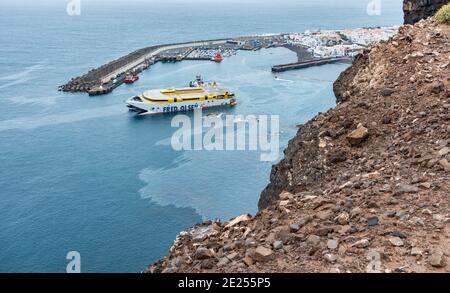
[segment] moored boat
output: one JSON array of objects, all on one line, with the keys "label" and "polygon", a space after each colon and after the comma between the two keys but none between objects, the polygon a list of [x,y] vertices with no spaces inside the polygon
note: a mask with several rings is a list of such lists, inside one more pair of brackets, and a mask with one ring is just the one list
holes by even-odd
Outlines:
[{"label": "moored boat", "polygon": [[219,52],[218,51],[213,59],[214,62],[219,63],[223,61],[223,57],[221,53]]},{"label": "moored boat", "polygon": [[139,80],[139,76],[136,74],[133,75],[129,74],[128,74],[124,80],[124,83],[127,84],[132,84],[138,80]]}]

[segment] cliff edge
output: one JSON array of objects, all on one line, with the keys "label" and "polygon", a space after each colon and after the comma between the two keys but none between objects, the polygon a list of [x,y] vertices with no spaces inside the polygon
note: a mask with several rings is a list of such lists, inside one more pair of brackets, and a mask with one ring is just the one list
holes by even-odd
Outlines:
[{"label": "cliff edge", "polygon": [[334,86],[338,104],[335,108],[319,115],[301,127],[285,152],[285,157],[272,171],[270,184],[263,193],[259,205],[261,209],[255,216],[243,215],[226,222],[207,222],[179,235],[166,257],[148,268],[146,272],[444,272],[450,271],[450,224],[449,220],[450,168],[450,26],[438,24],[429,19],[413,25],[404,25],[391,40],[376,45],[358,57],[354,64],[339,77]]}]

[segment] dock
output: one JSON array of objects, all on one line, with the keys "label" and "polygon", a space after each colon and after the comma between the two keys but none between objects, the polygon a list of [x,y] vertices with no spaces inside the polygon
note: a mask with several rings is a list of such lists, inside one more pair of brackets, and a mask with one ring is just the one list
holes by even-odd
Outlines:
[{"label": "dock", "polygon": [[[83,75],[73,78],[65,84],[59,87],[60,91],[75,93],[84,92],[90,95],[99,95],[109,93],[125,82],[129,84],[127,77],[135,76],[159,62],[180,62],[185,60],[198,61],[210,61],[214,63],[216,54],[220,53],[223,58],[231,57],[239,51],[256,51],[262,49],[278,47],[284,47],[296,53],[297,61],[293,63],[272,66],[272,72],[281,72],[335,63],[350,63],[369,46],[377,41],[384,40],[395,34],[398,28],[392,26],[391,28],[363,29],[316,32],[266,34],[217,39],[149,46],[135,51],[101,66],[90,70]],[[355,32],[356,37],[352,38]]]},{"label": "dock", "polygon": [[125,56],[110,62],[95,69],[90,70],[89,72],[82,76],[71,79],[68,83],[59,87],[59,90],[66,92],[86,92],[92,95],[97,95],[109,93],[122,84],[124,79],[123,77],[128,73],[137,73],[141,72],[157,62],[164,61],[182,61],[186,56],[183,54],[172,57],[164,55],[166,52],[170,52],[171,50],[184,49],[188,50],[192,47],[213,46],[219,46],[226,43],[228,39],[223,40],[217,40],[193,42],[174,44],[153,46],[137,50]]},{"label": "dock", "polygon": [[[119,58],[97,68],[92,69],[84,75],[73,78],[67,83],[59,87],[59,91],[70,92],[85,92],[92,96],[106,94],[111,92],[123,83],[127,74],[137,74],[149,68],[154,64],[158,62],[179,62],[185,60],[211,60],[213,56],[205,55],[203,51],[208,51],[215,52],[221,50],[225,50],[225,52],[233,52],[237,50],[269,48],[274,46],[283,45],[283,34],[268,36],[251,36],[190,42],[151,46],[137,50],[125,56]],[[200,52],[200,54],[195,54],[195,52]]]},{"label": "dock", "polygon": [[272,67],[272,72],[283,72],[287,71],[292,70],[302,69],[314,66],[319,66],[327,64],[340,63],[340,62],[351,63],[354,59],[350,57],[328,57],[330,58],[325,58],[308,60],[292,63],[286,64],[276,65]]},{"label": "dock", "polygon": [[161,45],[152,46],[137,50],[125,56],[119,58],[97,68],[91,70],[85,74],[79,77],[73,78],[66,84],[59,87],[59,91],[70,92],[85,92],[92,96],[111,93],[115,89],[123,84],[128,74],[138,74],[147,69],[158,62],[179,62],[185,60],[192,60],[203,61],[212,60],[216,52],[221,52],[224,57],[229,57],[235,54],[237,50],[251,50],[256,51],[264,48],[281,47],[285,47],[297,53],[298,62],[294,63],[278,65],[272,67],[272,72],[280,72],[340,62],[350,62],[352,59],[348,57],[341,57],[314,59],[314,55],[304,46],[289,45],[285,43],[284,34],[273,35],[251,36],[223,39],[208,40]]}]

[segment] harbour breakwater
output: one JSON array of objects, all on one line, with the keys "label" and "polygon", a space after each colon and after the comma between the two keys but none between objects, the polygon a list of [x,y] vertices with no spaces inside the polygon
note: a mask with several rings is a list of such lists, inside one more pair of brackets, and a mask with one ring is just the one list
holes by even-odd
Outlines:
[{"label": "harbour breakwater", "polygon": [[316,57],[307,46],[299,45],[287,44],[282,46],[296,53],[297,55],[297,62],[285,64],[276,65],[272,66],[272,72],[276,73],[279,72],[283,72],[291,70],[303,69],[308,67],[317,66],[336,63],[353,63],[354,58],[349,56],[333,57]]},{"label": "harbour breakwater", "polygon": [[152,46],[140,49],[92,70],[81,76],[73,78],[67,83],[59,87],[59,91],[70,92],[85,92],[91,95],[107,94],[122,84],[127,74],[130,73],[136,74],[141,72],[157,62],[178,62],[184,60],[211,60],[212,56],[205,55],[192,57],[189,56],[193,51],[198,49],[207,50],[212,52],[232,50],[258,50],[264,48],[277,47],[284,44],[284,34],[276,35],[240,37],[236,38],[207,40]]},{"label": "harbour breakwater", "polygon": [[[238,50],[256,51],[263,48],[284,47],[296,53],[298,58],[296,63],[277,65],[272,68],[273,73],[339,62],[351,62],[355,53],[364,47],[354,48],[352,42],[348,40],[348,36],[342,39],[342,35],[335,32],[318,32],[308,36],[310,42],[311,38],[315,38],[316,47],[306,46],[300,41],[293,39],[291,34],[276,34],[223,39],[208,40],[153,46],[137,50],[130,54],[90,71],[82,76],[74,78],[60,88],[61,91],[70,92],[86,92],[90,95],[99,95],[109,93],[122,84],[128,75],[136,75],[158,62],[179,62],[185,60],[208,60],[215,61],[215,55],[218,51],[225,57],[233,56]],[[316,54],[315,50],[322,47],[331,48],[339,43],[348,47],[342,51],[336,50],[327,53],[321,52]],[[335,40],[340,37],[340,41]]]},{"label": "harbour breakwater", "polygon": [[286,71],[291,70],[301,69],[313,66],[317,66],[336,63],[341,62],[347,62],[352,63],[354,58],[350,57],[328,57],[330,58],[325,58],[309,59],[304,61],[300,61],[295,63],[284,64],[280,65],[276,65],[272,67],[272,72],[282,72]]}]

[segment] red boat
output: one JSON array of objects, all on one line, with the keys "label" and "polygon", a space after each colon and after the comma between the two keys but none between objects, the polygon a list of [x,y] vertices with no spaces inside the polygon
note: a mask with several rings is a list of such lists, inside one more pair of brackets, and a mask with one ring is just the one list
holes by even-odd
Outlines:
[{"label": "red boat", "polygon": [[214,62],[219,63],[223,61],[223,57],[221,53],[219,52],[218,51],[213,59]]},{"label": "red boat", "polygon": [[132,84],[138,80],[139,80],[139,76],[137,75],[127,75],[124,81],[125,84]]}]

